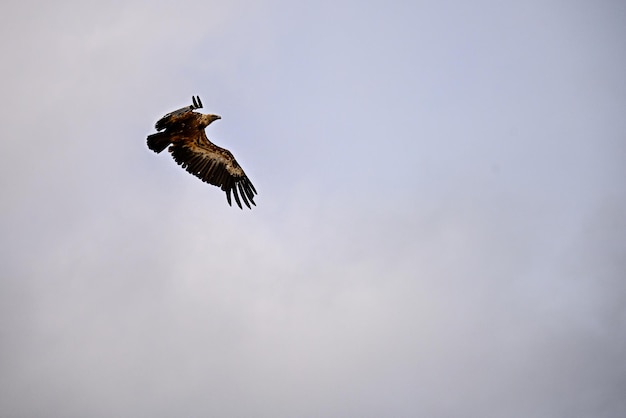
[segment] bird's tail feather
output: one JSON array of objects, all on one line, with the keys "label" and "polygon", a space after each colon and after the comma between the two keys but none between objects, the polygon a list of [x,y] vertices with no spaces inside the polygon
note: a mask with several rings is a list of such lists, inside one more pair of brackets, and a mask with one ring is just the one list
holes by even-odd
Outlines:
[{"label": "bird's tail feather", "polygon": [[147,139],[147,144],[150,149],[155,152],[158,153],[162,152],[171,142],[170,135],[163,132],[153,134],[149,135]]}]

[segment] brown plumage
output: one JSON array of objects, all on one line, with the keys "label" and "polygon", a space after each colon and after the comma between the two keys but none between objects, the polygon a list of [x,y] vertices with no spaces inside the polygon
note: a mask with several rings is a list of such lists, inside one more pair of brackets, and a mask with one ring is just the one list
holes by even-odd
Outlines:
[{"label": "brown plumage", "polygon": [[255,205],[253,198],[257,192],[243,170],[229,151],[210,142],[205,133],[205,128],[214,121],[222,117],[210,114],[204,115],[193,111],[202,107],[201,99],[197,96],[192,98],[193,104],[169,113],[156,122],[155,127],[158,132],[147,137],[147,146],[158,154],[169,146],[169,151],[177,163],[183,168],[203,181],[219,187],[226,193],[227,201],[231,205],[231,191],[237,204],[242,209],[241,199],[249,209],[251,203]]}]

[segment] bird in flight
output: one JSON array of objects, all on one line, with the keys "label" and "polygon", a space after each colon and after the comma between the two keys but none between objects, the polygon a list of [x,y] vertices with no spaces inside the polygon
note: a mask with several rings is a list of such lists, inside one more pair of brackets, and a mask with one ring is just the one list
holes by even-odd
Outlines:
[{"label": "bird in flight", "polygon": [[251,208],[250,203],[256,205],[253,199],[257,192],[241,167],[229,151],[216,145],[209,141],[205,133],[205,128],[215,120],[221,119],[219,115],[197,113],[193,110],[204,107],[198,96],[192,97],[192,105],[170,112],[156,122],[155,127],[158,132],[147,136],[147,145],[152,151],[159,153],[169,146],[168,150],[179,165],[187,171],[207,183],[220,187],[226,194],[228,203],[232,206],[231,197],[232,193],[238,206],[242,209],[241,199],[247,207]]}]

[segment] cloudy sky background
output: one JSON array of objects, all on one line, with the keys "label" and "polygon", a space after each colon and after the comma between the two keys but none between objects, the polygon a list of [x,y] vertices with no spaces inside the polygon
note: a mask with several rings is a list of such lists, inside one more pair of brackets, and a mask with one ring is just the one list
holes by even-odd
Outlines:
[{"label": "cloudy sky background", "polygon": [[[626,6],[620,1],[407,1],[121,1],[4,2],[0,8],[1,92],[0,219],[0,415],[8,417],[212,416],[305,417],[319,416],[534,417],[623,417],[626,413],[626,71]],[[189,104],[193,94],[201,95],[206,111],[223,117],[206,131],[211,140],[233,151],[259,192],[253,211],[228,207],[223,193],[182,171],[169,157],[148,151],[144,142],[160,115]]]}]

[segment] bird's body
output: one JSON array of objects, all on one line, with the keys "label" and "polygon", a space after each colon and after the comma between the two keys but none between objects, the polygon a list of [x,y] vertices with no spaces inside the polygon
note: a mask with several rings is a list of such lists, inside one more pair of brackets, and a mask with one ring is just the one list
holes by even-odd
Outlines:
[{"label": "bird's body", "polygon": [[169,151],[177,163],[183,168],[203,181],[221,188],[226,194],[229,205],[231,204],[231,191],[234,196],[236,202],[241,209],[241,199],[249,209],[251,203],[255,205],[253,198],[257,192],[243,170],[229,151],[216,145],[209,141],[205,133],[205,128],[215,120],[220,119],[217,115],[197,113],[193,110],[203,107],[199,97],[193,97],[193,105],[185,107],[169,113],[156,122],[155,127],[158,132],[147,137],[147,146],[158,154],[169,146]]}]

